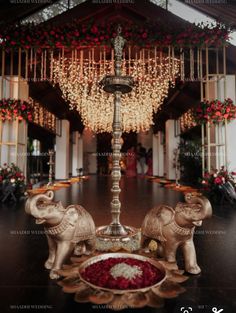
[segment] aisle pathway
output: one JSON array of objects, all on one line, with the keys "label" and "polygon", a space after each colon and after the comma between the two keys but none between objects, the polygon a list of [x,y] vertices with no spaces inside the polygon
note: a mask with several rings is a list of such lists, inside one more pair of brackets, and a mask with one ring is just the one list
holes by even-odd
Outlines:
[{"label": "aisle pathway", "polygon": [[[76,313],[80,309],[92,312],[98,308],[87,305],[81,305],[73,302],[73,295],[64,294],[59,286],[48,279],[48,272],[44,269],[43,264],[47,257],[47,245],[42,226],[35,224],[34,219],[24,213],[23,204],[15,206],[6,204],[0,206],[0,245],[1,249],[0,268],[0,312],[49,312],[53,313],[72,312]],[[180,312],[180,306],[192,306],[197,313],[212,312],[212,306],[225,309],[222,313],[227,312],[231,313],[236,312],[236,301],[235,297],[236,291],[236,212],[232,209],[221,208],[221,212],[214,212],[212,219],[204,222],[202,227],[198,229],[195,238],[199,264],[203,270],[201,275],[191,277],[185,284],[187,291],[178,298],[166,301],[166,307],[160,310],[148,308],[142,311],[148,312],[171,313]],[[127,178],[122,177],[121,185],[122,189],[121,197],[122,205],[122,214],[121,219],[123,223],[139,227],[147,211],[153,206],[163,203],[173,206],[184,196],[180,193],[160,186],[145,179]],[[93,216],[97,226],[110,222],[109,206],[111,195],[110,191],[111,183],[109,177],[100,177],[92,176],[89,180],[74,184],[67,188],[63,188],[57,191],[55,199],[60,200],[66,205],[78,203],[84,206]],[[182,266],[182,256],[180,255],[178,263]],[[41,306],[41,310],[36,306]]]}]

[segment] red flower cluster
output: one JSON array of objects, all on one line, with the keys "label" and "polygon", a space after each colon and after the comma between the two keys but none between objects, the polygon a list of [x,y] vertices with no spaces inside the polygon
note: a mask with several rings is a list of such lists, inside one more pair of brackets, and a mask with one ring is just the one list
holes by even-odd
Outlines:
[{"label": "red flower cluster", "polygon": [[[110,39],[116,35],[116,23],[104,22],[97,24],[92,21],[84,24],[77,20],[70,23],[59,25],[41,24],[36,26],[31,23],[27,25],[15,25],[4,29],[0,35],[0,45],[4,47],[21,47],[27,49],[32,47],[41,48],[50,48],[73,47],[105,45],[110,46]],[[221,46],[226,43],[229,38],[230,31],[226,26],[221,24],[204,26],[202,25],[192,25],[181,29],[174,26],[170,26],[166,27],[166,23],[145,23],[142,27],[131,22],[122,25],[122,32],[127,41],[136,45],[148,47],[156,45],[161,46],[166,46],[170,45],[183,47],[209,45]]]},{"label": "red flower cluster", "polygon": [[21,170],[13,163],[10,164],[12,165],[7,165],[5,162],[1,168],[0,166],[0,183],[4,182],[5,183],[9,183],[14,184],[18,186],[24,185],[24,182],[25,178]]},{"label": "red flower cluster", "polygon": [[236,173],[234,172],[229,172],[222,166],[220,170],[215,170],[212,172],[211,173],[207,172],[205,173],[203,178],[202,183],[205,189],[209,190],[213,190],[216,187],[220,185],[222,185],[228,182],[230,182],[235,188],[236,186],[234,177]]},{"label": "red flower cluster", "polygon": [[196,123],[201,124],[208,122],[212,123],[216,123],[224,121],[230,121],[236,118],[236,107],[232,100],[228,98],[223,102],[220,101],[216,99],[217,100],[209,101],[205,101],[201,102],[193,112],[193,115],[195,119]]},{"label": "red flower cluster", "polygon": [[[164,278],[164,273],[154,266],[148,262],[135,259],[131,258],[107,258],[109,259],[99,261],[88,266],[81,272],[81,276],[87,281],[97,286],[105,288],[125,290],[126,289],[138,289],[143,288],[154,285],[160,281]],[[137,266],[142,272],[142,276],[136,276],[132,279],[128,279],[122,276],[115,278],[111,275],[110,271],[116,264],[124,263],[130,266]]]},{"label": "red flower cluster", "polygon": [[7,98],[9,99],[4,99],[0,100],[0,119],[3,121],[7,121],[5,120],[12,121],[17,119],[20,120],[20,121],[24,119],[27,121],[32,121],[32,108],[31,104],[25,101],[13,99]]}]

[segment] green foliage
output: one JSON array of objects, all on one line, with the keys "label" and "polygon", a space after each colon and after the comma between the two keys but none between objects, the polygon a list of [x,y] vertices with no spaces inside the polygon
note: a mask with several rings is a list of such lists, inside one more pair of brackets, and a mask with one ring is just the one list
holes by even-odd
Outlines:
[{"label": "green foliage", "polygon": [[202,169],[201,148],[201,144],[200,140],[193,140],[189,141],[182,141],[179,145],[179,159],[181,175],[181,180],[184,182],[189,183],[194,185],[198,184]]}]

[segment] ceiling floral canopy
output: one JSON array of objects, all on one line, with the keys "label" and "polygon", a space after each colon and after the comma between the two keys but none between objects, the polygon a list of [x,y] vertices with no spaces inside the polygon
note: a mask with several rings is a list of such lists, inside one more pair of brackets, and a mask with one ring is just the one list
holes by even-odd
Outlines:
[{"label": "ceiling floral canopy", "polygon": [[[28,24],[6,27],[0,34],[0,42],[1,58],[3,66],[1,76],[9,75],[8,70],[14,68],[13,61],[18,59],[18,75],[35,82],[40,81],[48,81],[61,89],[63,98],[67,101],[70,108],[79,112],[85,126],[96,132],[112,131],[113,103],[113,97],[103,91],[100,82],[105,75],[114,75],[114,52],[111,46],[111,41],[117,34],[117,23],[109,21],[104,21],[97,23],[92,20],[85,23],[75,20],[70,23],[57,25],[47,23],[38,25]],[[150,21],[140,24],[124,21],[119,22],[122,28],[122,35],[127,42],[123,54],[122,74],[132,76],[136,84],[131,93],[123,96],[121,109],[122,123],[122,130],[126,132],[135,131],[147,131],[153,123],[153,115],[160,107],[167,96],[169,88],[174,86],[177,77],[183,81],[189,76],[191,80],[198,79],[203,79],[204,71],[203,65],[207,58],[203,51],[212,47],[219,49],[225,49],[230,32],[229,28],[222,24],[210,25],[196,25],[187,23],[176,26],[167,24],[159,20],[155,23]],[[10,66],[3,65],[11,62]]]},{"label": "ceiling floral canopy", "polygon": [[[0,33],[0,43],[2,47],[9,48],[20,47],[25,49],[29,49],[33,47],[38,48],[51,48],[70,47],[74,48],[98,46],[99,45],[111,46],[110,39],[116,36],[116,31],[117,24],[113,22],[105,21],[98,24],[92,20],[84,24],[77,20],[75,20],[70,23],[60,25],[46,24],[33,25],[33,23],[21,25],[16,25],[4,28]],[[132,44],[144,47],[155,46],[179,46],[183,47],[207,45],[212,45],[219,46],[225,44],[229,38],[230,30],[227,26],[219,23],[215,25],[213,24],[205,25],[201,24],[197,25],[193,24],[189,24],[179,27],[168,25],[163,20],[156,23],[149,21],[140,25],[125,21],[125,23],[120,23],[123,30],[123,35],[128,42]]]}]

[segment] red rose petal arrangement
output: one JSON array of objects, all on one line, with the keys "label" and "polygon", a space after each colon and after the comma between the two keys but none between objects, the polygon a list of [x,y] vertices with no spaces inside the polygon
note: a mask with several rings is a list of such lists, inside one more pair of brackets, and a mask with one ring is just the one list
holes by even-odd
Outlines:
[{"label": "red rose petal arrangement", "polygon": [[131,258],[111,258],[113,257],[107,259],[96,262],[88,266],[80,272],[82,278],[88,282],[99,287],[112,289],[123,290],[125,289],[130,290],[135,289],[139,289],[155,285],[165,277],[165,273],[147,261],[140,260]]}]

